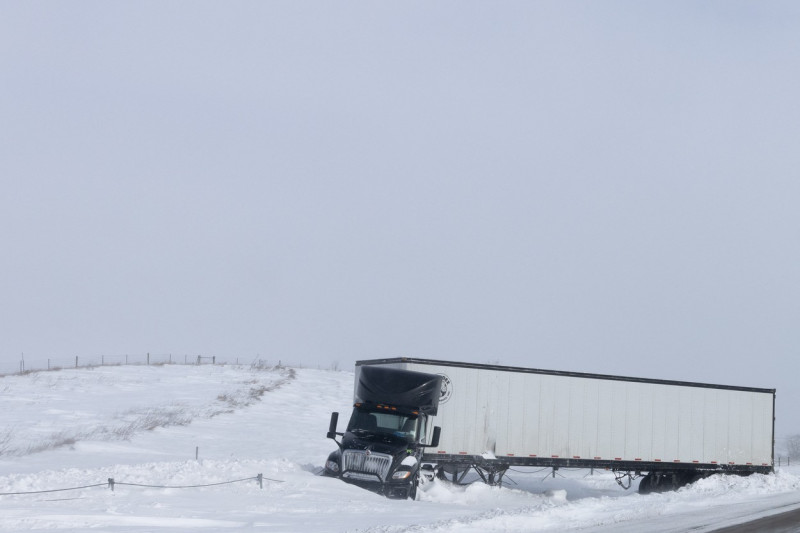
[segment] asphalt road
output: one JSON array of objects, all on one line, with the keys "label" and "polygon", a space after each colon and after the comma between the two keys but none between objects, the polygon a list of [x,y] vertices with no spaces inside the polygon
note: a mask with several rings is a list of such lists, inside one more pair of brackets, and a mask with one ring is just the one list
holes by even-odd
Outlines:
[{"label": "asphalt road", "polygon": [[770,516],[734,526],[730,526],[720,529],[714,530],[714,533],[796,533],[800,532],[800,509],[796,509],[791,511]]}]

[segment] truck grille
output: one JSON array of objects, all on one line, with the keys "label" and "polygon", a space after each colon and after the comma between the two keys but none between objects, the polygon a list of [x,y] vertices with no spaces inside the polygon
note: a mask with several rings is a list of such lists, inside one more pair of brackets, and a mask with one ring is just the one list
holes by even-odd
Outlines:
[{"label": "truck grille", "polygon": [[358,450],[346,450],[343,454],[343,477],[347,478],[370,481],[385,481],[387,475],[391,465],[391,456],[387,454],[377,453]]}]

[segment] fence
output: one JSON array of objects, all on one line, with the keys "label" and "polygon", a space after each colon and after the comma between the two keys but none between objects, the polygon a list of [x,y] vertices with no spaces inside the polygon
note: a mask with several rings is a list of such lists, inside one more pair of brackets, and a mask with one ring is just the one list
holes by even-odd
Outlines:
[{"label": "fence", "polygon": [[[210,364],[214,365],[235,364],[246,364],[250,366],[263,367],[270,366],[265,359],[246,357],[222,357],[215,355],[181,354],[134,354],[114,355],[102,354],[98,356],[82,356],[51,358],[41,358],[27,359],[23,356],[17,364],[0,360],[0,376],[6,375],[21,374],[38,371],[55,370],[70,368],[85,368],[103,366],[138,365],[152,365],[175,364],[195,365]],[[280,360],[276,365],[280,366]]]},{"label": "fence", "polygon": [[253,477],[212,483],[189,485],[160,485],[133,483],[123,482],[117,481],[113,478],[108,478],[106,482],[92,484],[73,487],[49,489],[33,491],[7,492],[0,493],[0,496],[11,496],[30,495],[80,490],[106,486],[109,490],[114,491],[116,486],[125,486],[147,488],[176,489],[188,489],[212,487],[250,481],[254,481],[258,483],[260,489],[263,489],[263,483],[265,480],[283,484],[283,481],[264,477],[261,473]]}]

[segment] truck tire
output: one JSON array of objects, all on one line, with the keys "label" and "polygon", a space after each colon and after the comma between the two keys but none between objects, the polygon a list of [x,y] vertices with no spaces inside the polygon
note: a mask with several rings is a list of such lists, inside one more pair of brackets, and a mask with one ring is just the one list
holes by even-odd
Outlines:
[{"label": "truck tire", "polygon": [[412,482],[408,492],[408,499],[412,500],[416,500],[417,498],[417,491],[419,483],[419,474],[417,474]]},{"label": "truck tire", "polygon": [[653,480],[652,474],[648,473],[648,474],[644,476],[640,482],[638,489],[639,494],[645,495],[650,493],[652,489],[651,487]]}]

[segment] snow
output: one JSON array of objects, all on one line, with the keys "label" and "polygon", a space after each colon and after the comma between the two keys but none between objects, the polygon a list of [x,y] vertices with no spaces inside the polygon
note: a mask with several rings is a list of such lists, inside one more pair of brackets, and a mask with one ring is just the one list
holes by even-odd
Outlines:
[{"label": "snow", "polygon": [[417,463],[418,462],[416,457],[409,455],[402,460],[401,463],[404,466],[410,467],[414,467]]},{"label": "snow", "polygon": [[[0,496],[0,531],[57,530],[64,532],[94,530],[117,533],[223,531],[234,528],[281,532],[337,531],[397,533],[403,532],[612,531],[707,531],[800,506],[800,468],[783,467],[773,475],[714,476],[672,493],[642,495],[620,488],[607,471],[570,470],[516,469],[508,473],[506,487],[491,487],[478,483],[459,487],[438,481],[422,485],[418,501],[392,501],[337,480],[317,475],[334,444],[325,438],[331,411],[348,412],[351,400],[353,373],[310,369],[256,368],[233,366],[162,365],[158,366],[116,366],[41,372],[0,378],[4,406],[0,428],[0,493],[33,492],[37,493]],[[86,486],[92,487],[57,492],[35,492]],[[159,488],[195,485],[211,485],[191,488]],[[255,478],[263,474],[263,489]]]}]

